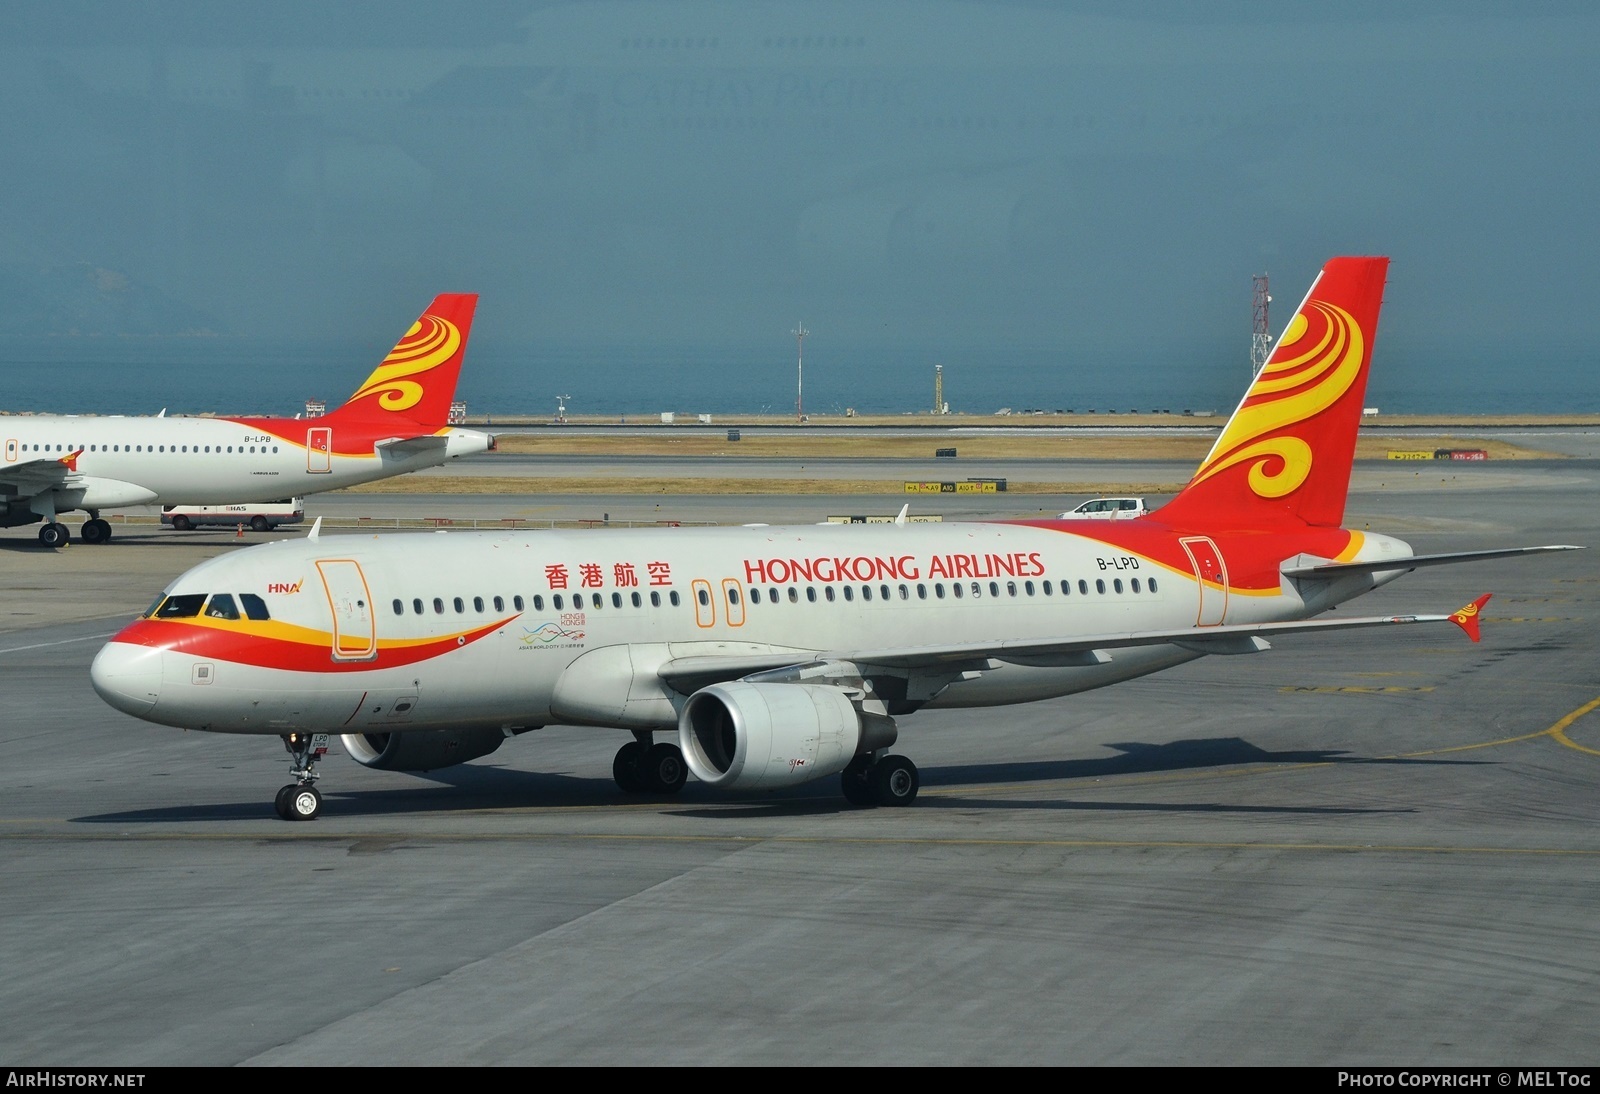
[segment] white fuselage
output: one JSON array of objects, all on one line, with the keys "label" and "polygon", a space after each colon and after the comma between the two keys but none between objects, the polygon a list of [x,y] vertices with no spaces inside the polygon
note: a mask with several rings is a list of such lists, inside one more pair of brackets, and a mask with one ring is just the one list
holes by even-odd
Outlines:
[{"label": "white fuselage", "polygon": [[421,450],[397,452],[375,447],[384,438],[363,427],[356,438],[328,420],[247,419],[40,415],[0,417],[0,474],[30,461],[66,459],[76,452],[75,474],[36,506],[33,512],[106,509],[145,504],[215,504],[278,500],[370,481],[443,463],[446,459],[487,450],[492,444],[487,434],[457,429],[437,431],[445,443]]},{"label": "white fuselage", "polygon": [[[172,583],[168,595],[255,594],[270,612],[271,621],[186,619],[192,638],[135,645],[120,635],[96,663],[96,686],[122,709],[165,724],[226,732],[365,731],[472,726],[512,728],[563,722],[648,730],[673,728],[685,697],[656,676],[661,665],[692,658],[791,653],[795,662],[825,655],[1018,639],[1110,634],[1304,618],[1375,586],[1368,575],[1320,585],[1315,603],[1304,601],[1291,582],[1247,593],[1197,579],[1196,573],[1094,538],[1094,531],[1002,524],[907,524],[323,537],[270,544],[210,560]],[[1198,653],[1164,644],[1114,650],[1104,663],[1049,665],[995,662],[941,686],[928,706],[973,706],[1029,701],[1099,687],[1194,659]],[[1409,553],[1399,542],[1371,535],[1362,551]]]}]

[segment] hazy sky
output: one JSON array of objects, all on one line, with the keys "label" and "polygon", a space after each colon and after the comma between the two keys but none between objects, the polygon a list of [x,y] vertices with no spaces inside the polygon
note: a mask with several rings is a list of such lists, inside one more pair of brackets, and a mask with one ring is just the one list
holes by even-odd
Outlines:
[{"label": "hazy sky", "polygon": [[0,7],[0,193],[0,329],[12,336],[70,332],[394,339],[396,321],[442,290],[482,293],[476,338],[504,348],[536,337],[597,345],[782,346],[797,318],[815,329],[815,346],[940,345],[1245,354],[1251,274],[1272,274],[1279,327],[1324,258],[1336,253],[1387,253],[1394,259],[1384,325],[1391,352],[1594,355],[1600,153],[1600,8],[1588,3],[1300,3],[714,2],[274,3],[260,6],[80,0]]}]

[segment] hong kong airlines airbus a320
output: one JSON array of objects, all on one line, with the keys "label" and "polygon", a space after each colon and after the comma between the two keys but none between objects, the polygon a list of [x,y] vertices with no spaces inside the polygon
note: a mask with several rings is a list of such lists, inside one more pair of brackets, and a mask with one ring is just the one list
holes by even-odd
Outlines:
[{"label": "hong kong airlines airbus a320", "polygon": [[477,298],[471,294],[440,294],[355,394],[338,410],[317,419],[120,417],[39,415],[0,418],[5,453],[0,464],[0,528],[44,521],[38,537],[46,547],[63,547],[71,536],[57,514],[79,509],[90,513],[79,534],[84,543],[104,543],[112,533],[100,510],[155,504],[208,505],[272,501],[354,485],[443,464],[447,459],[492,449],[493,439],[484,433],[447,426]]},{"label": "hong kong airlines airbus a320", "polygon": [[149,721],[199,730],[282,736],[295,762],[276,804],[282,817],[309,820],[321,810],[315,767],[334,733],[358,762],[381,769],[432,770],[492,753],[507,738],[552,722],[629,731],[612,768],[624,792],[673,793],[687,776],[733,792],[783,787],[835,775],[852,804],[910,804],[919,776],[911,760],[890,753],[901,717],[926,707],[970,707],[1040,700],[1128,680],[1207,655],[1262,652],[1274,634],[1455,621],[1475,640],[1482,597],[1451,615],[1313,618],[1416,567],[1563,548],[1551,546],[1417,556],[1400,540],[1341,527],[1387,259],[1339,258],[1329,262],[1200,468],[1180,495],[1150,515],[1119,522],[1064,521],[321,536],[251,548],[207,561],[173,582],[146,613],[107,643],[92,665],[93,686],[111,706]]}]

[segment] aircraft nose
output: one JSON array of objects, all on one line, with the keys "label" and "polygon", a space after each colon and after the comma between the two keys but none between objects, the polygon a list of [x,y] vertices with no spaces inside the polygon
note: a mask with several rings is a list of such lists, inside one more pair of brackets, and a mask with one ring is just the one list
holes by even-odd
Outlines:
[{"label": "aircraft nose", "polygon": [[117,709],[137,717],[145,717],[155,706],[161,687],[163,651],[158,648],[113,641],[102,648],[93,660],[90,671],[93,687],[105,702]]}]

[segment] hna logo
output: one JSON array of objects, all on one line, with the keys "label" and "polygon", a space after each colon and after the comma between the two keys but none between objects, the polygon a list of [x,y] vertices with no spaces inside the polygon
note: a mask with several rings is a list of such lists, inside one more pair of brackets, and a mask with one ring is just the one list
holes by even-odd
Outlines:
[{"label": "hna logo", "polygon": [[290,594],[297,593],[301,590],[303,583],[303,578],[291,584],[280,582],[268,583],[266,590],[269,593]]}]

